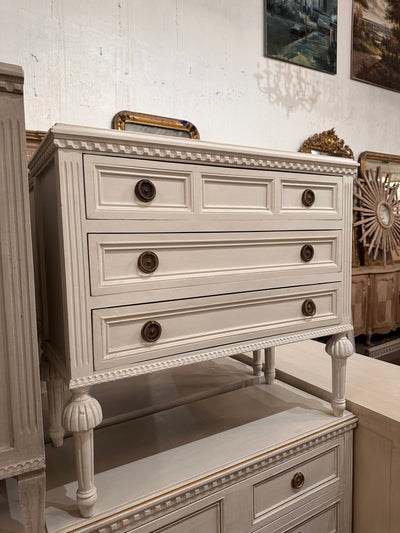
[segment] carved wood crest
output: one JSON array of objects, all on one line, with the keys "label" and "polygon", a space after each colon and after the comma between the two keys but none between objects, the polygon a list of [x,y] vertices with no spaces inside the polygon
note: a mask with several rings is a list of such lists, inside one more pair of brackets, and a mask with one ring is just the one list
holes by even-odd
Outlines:
[{"label": "carved wood crest", "polygon": [[307,139],[302,145],[299,152],[310,153],[316,152],[321,153],[325,153],[336,156],[354,159],[353,152],[349,146],[345,144],[344,140],[339,138],[335,132],[334,127],[328,130],[318,134],[315,134]]}]

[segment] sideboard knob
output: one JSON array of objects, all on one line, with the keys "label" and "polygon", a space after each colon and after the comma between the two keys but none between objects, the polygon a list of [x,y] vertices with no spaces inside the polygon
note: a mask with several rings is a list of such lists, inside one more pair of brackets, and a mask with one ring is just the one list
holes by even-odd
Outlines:
[{"label": "sideboard knob", "polygon": [[140,270],[144,273],[152,273],[158,268],[159,264],[159,259],[156,253],[151,251],[146,251],[141,253],[139,257],[137,262],[139,270]]},{"label": "sideboard knob", "polygon": [[160,337],[161,336],[162,328],[160,324],[156,321],[152,320],[147,322],[146,322],[142,328],[141,333],[142,338],[147,342],[153,342],[157,341]]},{"label": "sideboard knob", "polygon": [[300,471],[295,473],[292,479],[291,484],[294,489],[299,489],[303,487],[305,482],[305,478],[304,474]]},{"label": "sideboard knob", "polygon": [[311,299],[307,299],[303,302],[302,307],[302,312],[304,316],[314,316],[316,312],[316,307],[315,302]]},{"label": "sideboard knob", "polygon": [[300,255],[301,255],[301,259],[305,262],[308,262],[312,260],[314,256],[314,249],[312,245],[308,244],[307,244],[302,247]]},{"label": "sideboard knob", "polygon": [[135,190],[135,194],[138,199],[143,202],[150,202],[155,198],[156,194],[156,188],[154,184],[149,180],[145,179],[141,179],[136,183]]},{"label": "sideboard knob", "polygon": [[309,207],[313,205],[315,201],[315,194],[313,190],[311,189],[305,189],[302,195],[302,202],[304,206]]}]

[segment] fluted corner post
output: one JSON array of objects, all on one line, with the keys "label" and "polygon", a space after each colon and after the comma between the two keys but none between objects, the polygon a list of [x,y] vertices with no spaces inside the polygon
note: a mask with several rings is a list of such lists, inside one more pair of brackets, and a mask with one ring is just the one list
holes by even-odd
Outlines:
[{"label": "fluted corner post", "polygon": [[89,395],[89,387],[80,389],[73,390],[71,399],[64,409],[63,418],[63,426],[73,434],[75,449],[75,456],[78,482],[77,499],[77,504],[79,508],[81,516],[87,518],[93,516],[97,497],[97,490],[94,484],[94,457],[93,430],[102,420],[102,410],[98,401]]},{"label": "fluted corner post", "polygon": [[267,384],[273,384],[274,382],[276,373],[275,368],[275,347],[270,347],[272,348],[266,348],[265,351],[265,366],[264,368],[265,380]]},{"label": "fluted corner post", "polygon": [[262,373],[262,350],[254,350],[253,353],[253,374],[256,376],[260,376]]},{"label": "fluted corner post", "polygon": [[343,414],[345,409],[345,393],[346,371],[347,358],[351,356],[354,352],[353,344],[351,342],[346,336],[345,332],[333,335],[326,345],[326,352],[332,357],[332,397],[331,402],[334,415],[340,418]]},{"label": "fluted corner post", "polygon": [[59,447],[63,445],[63,441],[65,430],[62,424],[62,416],[64,405],[64,384],[62,378],[54,366],[44,355],[41,359],[40,369],[41,379],[46,382],[47,390],[47,395],[49,414],[49,435],[54,447]]}]

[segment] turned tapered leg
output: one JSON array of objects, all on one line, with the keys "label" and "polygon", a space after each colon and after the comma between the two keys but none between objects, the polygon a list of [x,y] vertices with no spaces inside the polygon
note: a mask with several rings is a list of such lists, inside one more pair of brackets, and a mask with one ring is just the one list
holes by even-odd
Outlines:
[{"label": "turned tapered leg", "polygon": [[74,440],[77,475],[78,482],[77,499],[77,503],[82,517],[93,517],[95,505],[97,498],[97,490],[94,484],[94,457],[93,430],[102,420],[102,411],[99,402],[94,398],[89,395],[89,388],[82,388],[84,389],[73,390],[71,399],[64,409],[63,418],[63,425],[67,430],[72,432]]},{"label": "turned tapered leg", "polygon": [[25,533],[40,533],[44,532],[45,524],[44,520],[45,498],[45,474],[44,469],[23,474],[17,476],[19,500],[20,499],[22,519]]},{"label": "turned tapered leg", "polygon": [[266,348],[265,351],[265,366],[264,368],[265,380],[267,384],[271,384],[274,383],[275,377],[275,347],[271,347],[273,348]]},{"label": "turned tapered leg", "polygon": [[49,435],[54,447],[58,447],[62,446],[65,432],[62,422],[62,416],[64,405],[64,384],[61,377],[53,365],[49,362],[47,358],[42,357],[41,364],[41,380],[46,381],[49,416]]},{"label": "turned tapered leg", "polygon": [[353,345],[344,332],[334,335],[328,342],[326,346],[326,352],[332,357],[332,398],[331,402],[334,415],[338,417],[342,416],[345,409],[345,392],[346,370],[347,358],[354,353]]},{"label": "turned tapered leg", "polygon": [[262,373],[262,350],[254,350],[253,353],[253,372],[255,376],[260,376]]}]

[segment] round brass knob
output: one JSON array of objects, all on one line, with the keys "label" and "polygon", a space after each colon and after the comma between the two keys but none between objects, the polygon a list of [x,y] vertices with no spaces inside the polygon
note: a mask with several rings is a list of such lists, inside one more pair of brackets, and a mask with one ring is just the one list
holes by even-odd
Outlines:
[{"label": "round brass knob", "polygon": [[146,322],[142,328],[141,333],[142,338],[147,342],[154,342],[158,340],[160,338],[162,330],[161,325],[156,321],[153,320],[151,321]]},{"label": "round brass knob", "polygon": [[305,482],[305,478],[304,474],[300,471],[295,473],[292,479],[291,484],[294,489],[299,489],[303,487]]},{"label": "round brass knob", "polygon": [[144,273],[152,273],[157,269],[159,264],[159,260],[157,254],[151,251],[146,251],[141,253],[139,257],[137,262],[139,270],[140,270]]},{"label": "round brass knob", "polygon": [[313,300],[311,299],[307,299],[303,302],[302,307],[302,312],[304,316],[314,316],[316,312],[316,306]]},{"label": "round brass knob", "polygon": [[313,205],[315,201],[315,195],[314,191],[310,189],[305,189],[302,195],[302,202],[304,206],[309,207]]},{"label": "round brass knob", "polygon": [[154,184],[149,180],[145,179],[141,179],[136,183],[135,190],[135,194],[138,199],[143,202],[150,202],[155,198],[156,194],[156,188]]},{"label": "round brass knob", "polygon": [[308,262],[312,260],[314,256],[314,249],[312,245],[308,244],[307,244],[302,247],[300,255],[301,255],[301,259],[305,262]]}]

